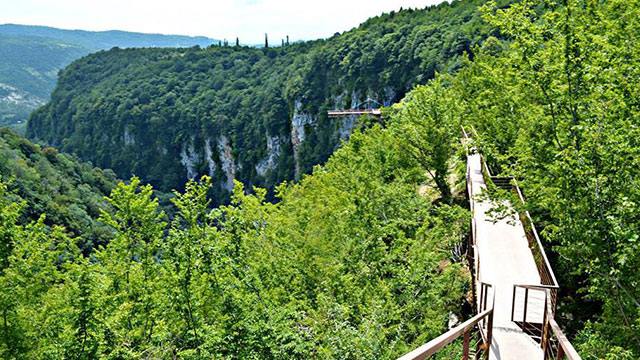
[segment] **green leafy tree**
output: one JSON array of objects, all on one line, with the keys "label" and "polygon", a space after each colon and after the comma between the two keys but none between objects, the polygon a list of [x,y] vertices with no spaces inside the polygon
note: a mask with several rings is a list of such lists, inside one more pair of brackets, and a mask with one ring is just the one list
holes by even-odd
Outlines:
[{"label": "green leafy tree", "polygon": [[158,257],[165,224],[165,214],[159,210],[158,200],[152,197],[152,188],[147,185],[141,185],[139,179],[133,178],[129,185],[122,183],[117,185],[108,200],[114,211],[104,211],[100,219],[115,231],[114,237],[105,248],[98,251],[95,256],[100,263],[100,286],[102,291],[99,295],[102,321],[106,328],[108,349],[115,356],[133,356],[151,346],[155,340],[154,335],[163,324],[158,320],[165,304],[156,297],[159,291],[161,270]]},{"label": "green leafy tree", "polygon": [[501,52],[489,48],[460,74],[459,90],[469,121],[477,127],[480,133],[482,147],[490,153],[497,168],[520,178],[532,212],[544,229],[543,234],[549,246],[557,252],[556,268],[569,295],[561,305],[562,313],[571,313],[573,321],[566,320],[578,335],[579,347],[588,358],[633,358],[640,354],[640,339],[638,335],[638,313],[640,294],[637,290],[638,245],[636,240],[638,224],[635,214],[637,167],[634,160],[638,155],[636,123],[638,108],[633,99],[638,90],[637,84],[628,80],[638,75],[637,65],[631,59],[637,58],[638,48],[627,43],[635,43],[637,23],[620,20],[635,16],[640,12],[636,3],[579,1],[574,0],[561,3],[523,1],[504,9],[490,2],[485,9],[486,18],[511,40]]},{"label": "green leafy tree", "polygon": [[452,197],[449,181],[449,175],[450,159],[454,152],[455,145],[459,140],[460,118],[459,105],[456,100],[440,78],[426,86],[417,87],[405,100],[405,104],[399,109],[402,120],[398,129],[398,137],[403,136],[402,149],[412,156],[422,165],[436,185],[445,203],[451,203]]}]

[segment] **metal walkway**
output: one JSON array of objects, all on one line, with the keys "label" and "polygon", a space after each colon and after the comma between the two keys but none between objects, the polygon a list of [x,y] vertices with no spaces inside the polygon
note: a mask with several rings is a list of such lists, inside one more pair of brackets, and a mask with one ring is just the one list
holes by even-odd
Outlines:
[{"label": "metal walkway", "polygon": [[554,319],[559,286],[529,213],[525,210],[516,211],[510,201],[488,196],[488,180],[492,189],[503,189],[513,193],[524,205],[524,197],[514,178],[492,176],[480,153],[471,145],[471,140],[463,130],[464,136],[463,143],[468,147],[467,160],[467,190],[472,217],[468,256],[474,283],[474,294],[477,307],[475,316],[427,343],[402,356],[401,360],[424,359],[437,354],[440,350],[458,339],[462,338],[463,359],[523,360],[564,359],[577,360],[581,359]]},{"label": "metal walkway", "polygon": [[[517,216],[496,220],[487,212],[497,205],[489,200],[479,201],[479,197],[486,192],[487,187],[482,172],[482,162],[479,153],[468,156],[468,166],[471,194],[470,202],[474,202],[473,219],[475,223],[476,252],[479,264],[476,279],[477,289],[481,282],[493,285],[488,294],[489,298],[495,297],[493,331],[490,355],[490,359],[504,360],[511,359],[525,360],[532,359],[543,359],[542,348],[511,319],[514,285],[523,284],[541,285],[541,279],[522,224]],[[542,324],[545,298],[543,291],[536,291],[529,296],[527,310],[527,317],[531,323]],[[514,314],[517,319],[521,319],[523,310]]]}]

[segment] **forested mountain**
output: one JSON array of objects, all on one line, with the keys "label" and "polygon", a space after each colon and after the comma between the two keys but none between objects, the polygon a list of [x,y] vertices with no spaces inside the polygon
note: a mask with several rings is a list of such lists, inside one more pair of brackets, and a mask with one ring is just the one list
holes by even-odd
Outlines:
[{"label": "forested mountain", "polygon": [[59,70],[73,61],[89,53],[87,49],[82,47],[44,38],[21,36],[9,36],[0,34],[0,126],[16,126],[23,129],[31,111],[45,104],[55,85]]},{"label": "forested mountain", "polygon": [[[56,206],[36,208],[24,192],[49,185],[49,178],[73,181],[67,184],[87,191],[73,199],[82,199],[111,190],[112,175],[5,132],[0,133],[0,171],[0,325],[0,357],[23,359],[79,358],[256,359],[323,358],[332,359],[393,358],[443,333],[451,314],[465,317],[472,300],[464,246],[470,217],[464,205],[464,156],[460,145],[461,125],[475,133],[472,146],[482,153],[494,173],[516,177],[555,269],[562,289],[556,315],[584,359],[640,359],[640,183],[640,104],[640,38],[640,5],[634,2],[572,0],[560,3],[522,0],[506,7],[489,0],[479,11],[488,37],[467,57],[456,58],[456,73],[443,73],[406,93],[401,102],[384,110],[384,121],[358,128],[327,162],[299,180],[276,187],[276,201],[266,201],[267,191],[235,184],[230,204],[214,207],[207,195],[220,189],[208,176],[190,182],[173,197],[175,216],[164,215],[150,186],[135,178],[115,186],[96,218],[94,210],[85,212],[105,230],[105,241],[81,252],[83,231],[70,231],[34,220],[44,210],[50,219],[66,210]],[[331,48],[331,40],[295,45],[279,49],[146,50],[142,61],[138,51],[111,51],[83,59],[69,68],[54,101],[33,118],[63,134],[66,130],[46,122],[80,120],[91,107],[80,103],[70,84],[94,97],[93,107],[107,111],[108,84],[114,88],[148,74],[141,61],[181,74],[196,64],[189,57],[209,55],[220,63],[223,87],[242,57],[253,54],[266,70],[286,63],[285,52]],[[306,79],[301,69],[326,60],[296,55],[285,76],[296,80],[278,82],[279,72],[270,73],[275,85],[286,85],[284,94],[302,93],[311,100],[318,90],[301,86],[316,83],[325,95],[348,88],[347,82]],[[141,84],[133,108],[142,117],[160,92],[139,103],[156,83]],[[137,144],[142,133],[113,125],[130,147]],[[394,20],[397,13],[372,20],[347,35]],[[174,85],[167,107],[181,109],[178,93],[190,87]],[[113,78],[124,66],[115,54],[130,60],[130,79]],[[262,86],[259,79],[236,86],[239,96]],[[456,344],[441,358],[461,358]],[[321,129],[320,115],[303,143]],[[255,119],[247,115],[230,123],[238,127]],[[54,194],[68,185],[48,187],[40,194]],[[25,183],[23,174],[50,174]],[[297,115],[312,112],[301,99]],[[348,78],[327,67],[326,77]],[[112,131],[107,121],[93,131]],[[498,191],[489,196],[509,199],[510,194]],[[218,51],[227,55],[228,63],[214,58]],[[126,106],[113,105],[116,112],[129,114]],[[61,136],[60,145],[80,140]],[[246,155],[221,147],[237,158]],[[261,97],[241,97],[246,103]],[[79,132],[90,142],[90,132]],[[73,228],[64,218],[56,221]]]},{"label": "forested mountain", "polygon": [[17,36],[37,37],[57,40],[63,43],[71,44],[93,50],[108,49],[115,47],[127,48],[150,47],[190,47],[197,46],[206,47],[217,41],[213,39],[202,36],[169,35],[161,34],[141,33],[115,30],[105,31],[97,31],[69,30],[43,26],[8,24],[0,25],[0,35]]},{"label": "forested mountain", "polygon": [[[209,178],[187,184],[186,191],[175,195],[176,216],[168,223],[149,187],[135,178],[114,188],[98,220],[111,230],[107,246],[99,246],[90,256],[82,257],[74,239],[58,227],[49,233],[38,222],[25,226],[15,223],[22,207],[12,202],[11,193],[0,185],[0,234],[8,251],[0,252],[0,312],[6,320],[0,323],[0,356],[22,359],[95,358],[129,359],[133,358],[192,359],[228,358],[249,359],[329,358],[342,359],[382,358],[392,359],[444,331],[451,313],[462,317],[470,290],[469,273],[461,261],[460,245],[467,231],[468,215],[462,207],[439,202],[440,192],[432,188],[420,160],[411,153],[432,151],[429,145],[415,149],[403,134],[409,129],[427,132],[431,129],[398,111],[389,129],[376,125],[364,134],[356,133],[326,164],[296,185],[278,187],[278,203],[265,202],[266,191],[257,189],[254,195],[245,195],[242,184],[236,184],[231,205],[211,209],[207,196],[211,186]],[[442,124],[448,131],[438,131],[445,156],[434,156],[447,162],[457,140],[454,122]],[[457,118],[453,106],[449,111],[448,120]],[[437,93],[423,91],[432,101]]]},{"label": "forested mountain", "polygon": [[23,129],[31,111],[46,103],[55,86],[59,71],[73,61],[93,52],[114,47],[179,47],[208,46],[215,40],[202,37],[195,37],[137,33],[118,31],[93,32],[76,30],[65,30],[48,27],[5,24],[0,26],[0,125]]},{"label": "forested mountain", "polygon": [[44,225],[61,225],[78,237],[78,245],[86,251],[99,244],[105,244],[110,234],[109,229],[96,220],[105,204],[104,196],[108,195],[117,182],[112,171],[97,169],[86,163],[81,162],[72,156],[58,153],[56,149],[48,147],[42,148],[6,129],[0,129],[0,179],[6,186],[11,195],[7,199],[24,207],[19,223],[25,224],[32,220],[37,220],[41,214],[47,214]]},{"label": "forested mountain", "polygon": [[487,35],[489,29],[480,19],[476,6],[482,1],[454,1],[425,9],[394,12],[371,19],[353,30],[322,40],[262,49],[242,47],[211,47],[204,49],[116,49],[91,55],[74,63],[63,71],[51,102],[33,114],[28,127],[28,137],[73,153],[102,167],[111,168],[123,179],[135,174],[162,190],[180,189],[188,179],[207,174],[214,179],[215,199],[223,203],[236,178],[247,184],[272,187],[283,180],[294,179],[310,171],[313,165],[324,162],[355,125],[355,119],[329,120],[326,115],[326,109],[352,107],[370,97],[388,105],[401,99],[409,89],[432,78],[437,71],[452,72],[460,66],[463,53],[468,52]]}]

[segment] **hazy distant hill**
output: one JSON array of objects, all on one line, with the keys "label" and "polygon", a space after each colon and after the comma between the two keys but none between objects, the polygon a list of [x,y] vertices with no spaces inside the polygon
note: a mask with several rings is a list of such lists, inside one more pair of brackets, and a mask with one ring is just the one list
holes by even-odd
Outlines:
[{"label": "hazy distant hill", "polygon": [[11,24],[0,25],[0,35],[43,37],[54,39],[80,46],[93,50],[107,49],[115,47],[190,47],[198,45],[204,47],[210,45],[214,40],[203,36],[195,37],[176,35],[148,34],[113,30],[96,32],[80,30],[67,30],[42,26],[19,25]]},{"label": "hazy distant hill", "polygon": [[216,41],[205,37],[196,37],[154,34],[147,34],[118,31],[93,32],[78,30],[65,30],[48,27],[7,24],[0,26],[0,126],[8,126],[20,129],[31,111],[46,102],[56,83],[58,71],[76,59],[95,51],[117,47],[125,48],[132,47],[178,47],[207,46]]}]

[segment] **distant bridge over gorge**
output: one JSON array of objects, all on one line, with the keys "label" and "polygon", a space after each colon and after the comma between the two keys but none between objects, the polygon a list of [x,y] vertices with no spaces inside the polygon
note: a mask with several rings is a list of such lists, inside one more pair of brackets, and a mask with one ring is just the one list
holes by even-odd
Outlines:
[{"label": "distant bridge over gorge", "polygon": [[380,108],[381,104],[377,101],[368,97],[364,102],[357,104],[351,109],[337,109],[328,111],[328,116],[331,118],[337,118],[349,116],[353,116],[370,115],[380,117],[382,114]]},{"label": "distant bridge over gorge", "polygon": [[[463,129],[465,145],[467,149],[467,170],[466,174],[467,192],[472,218],[469,240],[469,263],[472,269],[476,315],[460,325],[401,357],[400,360],[424,359],[437,354],[442,348],[462,337],[463,359],[506,359],[529,360],[563,359],[576,360],[581,359],[556,322],[555,317],[559,286],[534,225],[528,212],[517,212],[508,200],[491,200],[481,196],[491,189],[502,189],[513,192],[523,204],[524,197],[514,178],[492,176],[481,154],[472,146],[470,137]],[[498,207],[509,210],[512,215],[501,218],[491,217],[490,212]]]}]

